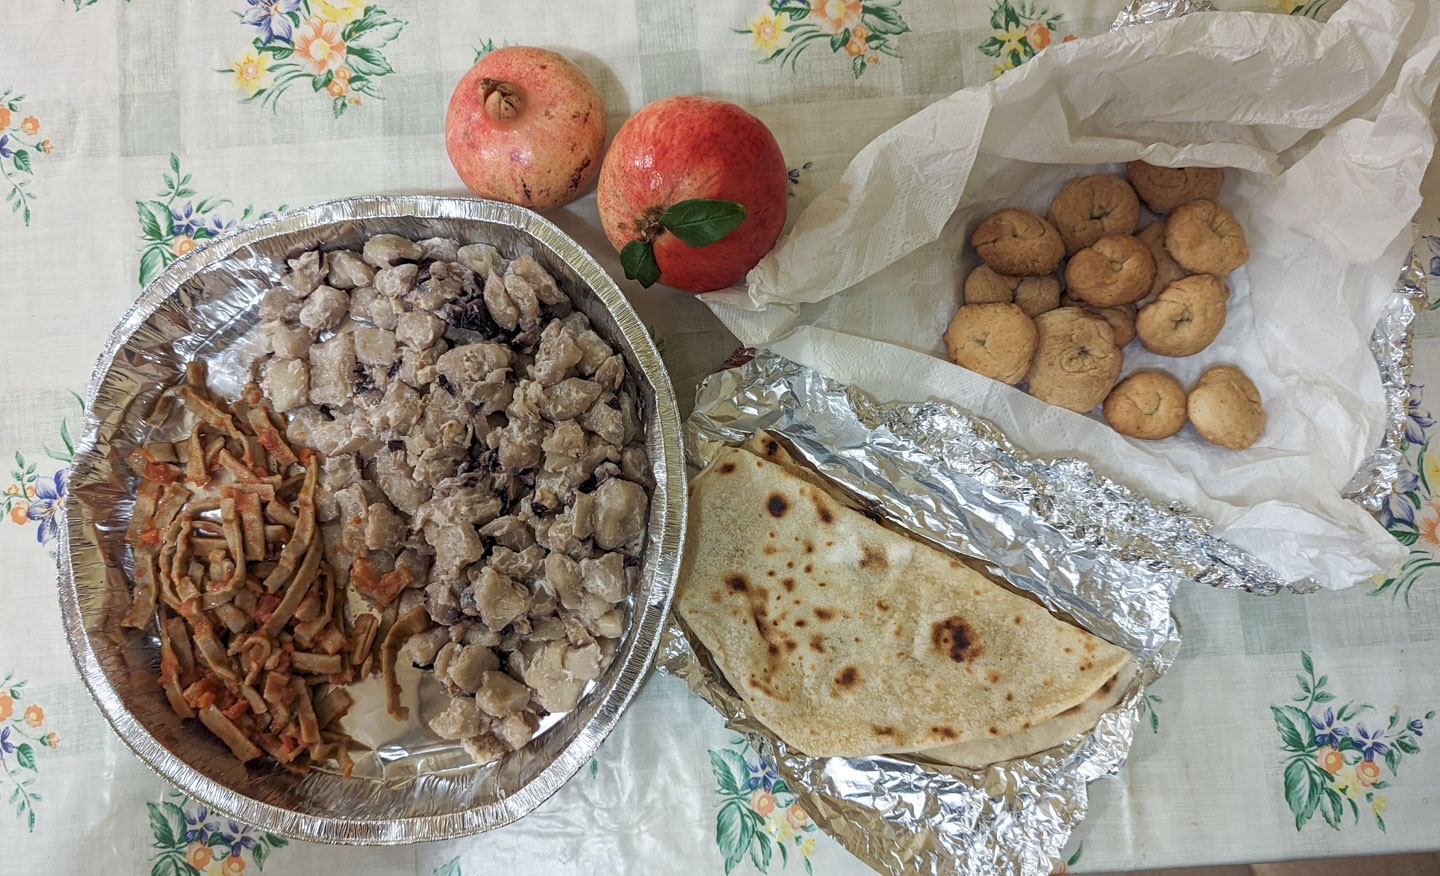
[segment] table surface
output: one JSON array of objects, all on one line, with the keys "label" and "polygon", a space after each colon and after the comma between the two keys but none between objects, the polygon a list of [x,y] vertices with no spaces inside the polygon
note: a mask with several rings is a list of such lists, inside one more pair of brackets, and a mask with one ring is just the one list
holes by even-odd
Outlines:
[{"label": "table surface", "polygon": [[[149,773],[107,729],[72,668],[54,595],[54,513],[95,353],[142,283],[198,241],[267,211],[349,195],[414,192],[464,194],[443,152],[443,108],[455,81],[480,53],[505,44],[545,44],[576,59],[605,94],[612,131],[631,110],[668,93],[702,93],[741,102],[773,128],[792,169],[792,220],[870,138],[929,102],[1020,63],[1050,42],[1107,30],[1118,3],[1059,0],[1045,9],[1020,0],[814,0],[674,0],[447,3],[438,0],[206,0],[8,0],[0,44],[0,194],[0,287],[6,326],[0,346],[0,455],[12,457],[0,529],[0,803],[0,872],[236,873],[356,873],[478,874],[499,861],[552,874],[687,868],[695,872],[858,873],[866,868],[816,829],[742,741],[676,679],[654,676],[593,762],[532,816],[490,835],[410,847],[362,850],[284,841],[211,814]],[[1413,549],[1402,571],[1337,593],[1261,598],[1189,585],[1174,603],[1185,641],[1179,661],[1151,691],[1147,721],[1120,776],[1090,785],[1091,812],[1066,851],[1072,871],[1423,850],[1440,841],[1440,762],[1431,730],[1440,694],[1440,552],[1440,458],[1425,451],[1434,422],[1423,399],[1409,413],[1406,475],[1387,512],[1392,531]],[[705,308],[681,293],[624,285],[657,337],[682,400],[735,344]],[[328,20],[342,29],[350,80],[326,79],[284,56],[287,45],[327,40]],[[554,218],[620,276],[588,196]],[[1432,168],[1416,246],[1440,272],[1440,175]],[[1419,320],[1415,384],[1440,375],[1440,321]],[[1339,4],[1282,2],[1268,11],[1327,16]],[[864,45],[827,38],[857,15],[869,32]]]}]

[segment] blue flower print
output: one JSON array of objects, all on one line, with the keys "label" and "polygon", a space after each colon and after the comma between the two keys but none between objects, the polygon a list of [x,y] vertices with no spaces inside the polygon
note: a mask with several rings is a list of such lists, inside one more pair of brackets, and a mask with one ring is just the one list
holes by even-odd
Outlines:
[{"label": "blue flower print", "polygon": [[1435,421],[1428,411],[1420,409],[1423,385],[1410,384],[1410,396],[1407,402],[1407,416],[1405,424],[1405,439],[1412,444],[1421,444],[1425,441],[1426,430],[1434,426]]},{"label": "blue flower print", "polygon": [[54,540],[58,533],[58,514],[66,486],[66,471],[57,472],[50,478],[40,478],[35,482],[36,499],[29,506],[26,513],[28,519],[37,523],[37,541],[43,544],[48,544]]},{"label": "blue flower print", "polygon": [[171,233],[175,236],[193,236],[195,231],[204,225],[205,217],[195,213],[193,202],[187,201],[183,208],[171,208],[172,224]]},{"label": "blue flower print", "polygon": [[8,148],[7,145],[10,139],[8,135],[0,135],[0,158],[9,158],[14,154],[12,149]]},{"label": "blue flower print", "polygon": [[3,760],[4,755],[12,753],[16,748],[15,744],[9,741],[11,730],[8,726],[0,730],[0,760]]},{"label": "blue flower print", "polygon": [[293,24],[287,14],[298,11],[301,0],[247,0],[251,8],[247,10],[242,17],[243,21],[256,27],[262,43],[278,42],[289,43],[293,35]]},{"label": "blue flower print", "polygon": [[1356,732],[1353,739],[1363,756],[1364,761],[1372,762],[1377,754],[1383,756],[1389,753],[1389,746],[1380,741],[1384,734],[1384,727],[1373,731],[1368,731],[1364,723],[1359,721],[1356,726]]},{"label": "blue flower print", "polygon": [[1343,726],[1337,726],[1333,709],[1327,707],[1322,717],[1317,717],[1312,715],[1310,719],[1315,731],[1315,745],[1319,747],[1332,746],[1338,747],[1340,743],[1348,734],[1347,729]]},{"label": "blue flower print", "polygon": [[1407,496],[1399,492],[1392,492],[1387,498],[1380,511],[1381,522],[1387,529],[1398,523],[1413,527],[1415,509]]}]

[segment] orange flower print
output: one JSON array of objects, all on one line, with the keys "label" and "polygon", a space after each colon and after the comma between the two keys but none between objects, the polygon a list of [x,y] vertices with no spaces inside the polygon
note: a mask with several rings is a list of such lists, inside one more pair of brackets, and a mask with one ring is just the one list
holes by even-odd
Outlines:
[{"label": "orange flower print", "polygon": [[35,494],[35,489],[33,485],[27,485],[25,489],[25,493],[28,498],[34,498]]},{"label": "orange flower print", "polygon": [[185,255],[194,249],[196,245],[195,241],[191,236],[183,235],[175,238],[171,246],[171,253],[177,257]]},{"label": "orange flower print", "polygon": [[26,710],[24,714],[24,720],[31,728],[38,727],[43,722],[44,712],[42,708],[38,705],[31,705]]},{"label": "orange flower print", "polygon": [[1051,32],[1042,22],[1034,22],[1026,29],[1025,34],[1026,41],[1033,50],[1038,51],[1048,46],[1051,42]]},{"label": "orange flower print", "polygon": [[11,112],[8,107],[0,106],[0,131],[4,131],[10,127],[12,116]]},{"label": "orange flower print", "polygon": [[346,66],[342,65],[335,70],[335,78],[345,80],[349,80],[353,74],[351,70]]},{"label": "orange flower print", "polygon": [[24,525],[28,519],[28,513],[29,503],[22,501],[12,506],[9,513],[12,521],[19,525]]},{"label": "orange flower print", "polygon": [[333,21],[325,21],[317,17],[311,17],[295,31],[293,57],[303,70],[315,76],[322,76],[328,71],[333,71],[341,66],[346,56],[346,45],[341,36],[340,25]]},{"label": "orange flower print", "polygon": [[189,865],[197,870],[203,871],[209,864],[211,860],[211,852],[208,846],[199,842],[193,842],[186,848],[185,859]]},{"label": "orange flower print", "polygon": [[41,150],[48,155],[52,153],[53,145],[50,139],[44,139],[40,145]]},{"label": "orange flower print", "polygon": [[1356,778],[1363,787],[1369,787],[1379,780],[1380,774],[1380,768],[1378,764],[1372,761],[1362,761],[1356,765]]},{"label": "orange flower print", "polygon": [[762,789],[756,789],[752,794],[750,798],[750,806],[756,813],[763,817],[770,815],[775,809],[775,799],[773,794],[767,792]]},{"label": "orange flower print", "polygon": [[346,80],[337,77],[333,79],[326,88],[327,93],[334,97],[342,97],[348,94],[350,89]]},{"label": "orange flower print", "polygon": [[1329,773],[1336,774],[1343,767],[1344,763],[1342,755],[1336,748],[1329,746],[1320,749],[1316,757],[1316,763]]},{"label": "orange flower print", "polygon": [[863,41],[869,36],[870,32],[868,28],[862,24],[853,26],[852,31],[852,37]]},{"label": "orange flower print", "polygon": [[807,812],[797,803],[792,803],[787,809],[785,815],[786,822],[793,830],[798,831],[802,830],[811,822]]},{"label": "orange flower print", "polygon": [[9,694],[0,693],[0,721],[7,720],[13,713],[14,700]]},{"label": "orange flower print", "polygon": [[852,29],[861,22],[861,0],[811,0],[811,15],[820,30],[831,35],[840,33],[847,28]]},{"label": "orange flower print", "polygon": [[852,37],[852,38],[844,47],[847,54],[853,58],[864,54],[866,50],[865,45],[863,41]]},{"label": "orange flower print", "polygon": [[221,873],[225,876],[238,876],[244,872],[246,868],[246,862],[238,855],[233,855],[225,859],[221,867]]},{"label": "orange flower print", "polygon": [[54,749],[58,748],[58,735],[54,732],[50,732],[46,738],[46,742],[49,748]]},{"label": "orange flower print", "polygon": [[24,119],[21,124],[21,129],[24,134],[32,136],[38,132],[40,125],[39,120],[33,116],[29,116]]},{"label": "orange flower print", "polygon": [[1061,42],[1066,42],[1073,41],[1077,39],[1076,35],[1072,34],[1068,34]]}]

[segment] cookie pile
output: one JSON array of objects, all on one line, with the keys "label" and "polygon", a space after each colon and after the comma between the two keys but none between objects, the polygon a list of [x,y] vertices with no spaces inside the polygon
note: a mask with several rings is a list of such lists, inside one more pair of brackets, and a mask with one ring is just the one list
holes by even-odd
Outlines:
[{"label": "cookie pile", "polygon": [[[1161,439],[1176,434],[1188,420],[1210,442],[1235,450],[1250,446],[1264,429],[1265,416],[1257,389],[1239,369],[1224,364],[1208,369],[1188,394],[1174,377],[1159,371],[1138,372],[1115,384],[1124,362],[1123,348],[1134,339],[1152,353],[1174,357],[1194,356],[1210,345],[1224,326],[1229,291],[1224,278],[1249,259],[1244,232],[1232,213],[1216,203],[1224,180],[1221,168],[1165,168],[1137,160],[1127,164],[1126,176],[1094,175],[1070,180],[1053,199],[1044,218],[1023,209],[1004,208],[985,218],[970,239],[982,263],[964,279],[964,301],[944,333],[948,359],[958,365],[1013,386],[1025,382],[1032,397],[1084,414],[1103,402],[1102,415],[1117,432],[1142,439]],[[1159,218],[1140,229],[1141,201]]]}]

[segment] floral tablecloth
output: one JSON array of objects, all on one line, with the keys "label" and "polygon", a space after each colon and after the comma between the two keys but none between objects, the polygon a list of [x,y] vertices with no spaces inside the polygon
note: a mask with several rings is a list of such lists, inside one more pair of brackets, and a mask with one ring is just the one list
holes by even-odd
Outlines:
[{"label": "floral tablecloth", "polygon": [[[488,0],[482,3],[405,0],[0,0],[0,304],[0,455],[13,459],[0,513],[0,873],[359,873],[476,874],[514,866],[539,872],[856,873],[865,868],[820,833],[776,776],[679,681],[654,676],[596,759],[539,811],[503,831],[446,843],[367,850],[292,842],[236,824],[171,791],[112,737],[76,676],[63,639],[53,584],[55,515],[95,353],[142,283],[205,239],[265,212],[351,194],[462,192],[443,151],[443,108],[455,81],[478,55],[503,44],[539,44],[566,52],[592,75],[612,111],[611,130],[632,110],[667,93],[698,92],[742,102],[773,128],[790,164],[794,215],[877,133],[942,95],[1002,73],[1055,42],[1107,30],[1119,4],[1086,0],[846,0]],[[1266,599],[1190,586],[1174,606],[1186,637],[1181,657],[1148,698],[1148,724],[1119,778],[1092,785],[1092,812],[1066,852],[1072,870],[1428,850],[1440,842],[1440,760],[1431,733],[1440,695],[1440,453],[1428,453],[1435,422],[1422,398],[1409,411],[1405,477],[1385,510],[1389,529],[1412,550],[1402,570],[1343,592]],[[682,400],[735,344],[702,306],[680,294],[626,287],[658,338]],[[555,216],[618,277],[619,266],[597,225],[592,196]],[[1440,273],[1440,173],[1431,172],[1416,246]],[[1440,319],[1420,319],[1415,383],[1440,379]],[[1325,17],[1339,0],[1289,1],[1266,11]]]}]

